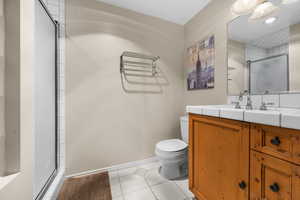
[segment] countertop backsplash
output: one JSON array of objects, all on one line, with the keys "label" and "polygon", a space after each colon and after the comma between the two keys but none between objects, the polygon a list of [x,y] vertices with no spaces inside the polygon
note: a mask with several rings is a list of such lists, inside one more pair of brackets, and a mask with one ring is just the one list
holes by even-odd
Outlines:
[{"label": "countertop backsplash", "polygon": [[[282,94],[274,95],[276,94],[268,95],[251,95],[252,104],[254,108],[254,109],[258,109],[261,106],[262,102],[266,103],[270,103],[274,104],[270,107],[274,107],[289,108],[300,109],[300,93],[297,93],[293,94]],[[233,104],[233,102],[235,102],[239,101],[239,96],[228,96],[227,101],[228,104]],[[243,99],[240,103],[242,106],[247,104],[247,97],[243,95]]]}]

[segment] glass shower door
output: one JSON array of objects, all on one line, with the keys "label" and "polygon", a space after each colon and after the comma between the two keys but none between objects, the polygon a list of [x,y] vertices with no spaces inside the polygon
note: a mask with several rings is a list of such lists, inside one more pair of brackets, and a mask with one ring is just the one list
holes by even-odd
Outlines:
[{"label": "glass shower door", "polygon": [[37,199],[42,196],[44,192],[56,174],[57,164],[57,94],[56,88],[57,84],[57,40],[57,24],[53,19],[42,2],[38,0],[36,0],[35,13],[35,45],[34,84],[34,140],[35,138],[34,147],[34,198]]}]

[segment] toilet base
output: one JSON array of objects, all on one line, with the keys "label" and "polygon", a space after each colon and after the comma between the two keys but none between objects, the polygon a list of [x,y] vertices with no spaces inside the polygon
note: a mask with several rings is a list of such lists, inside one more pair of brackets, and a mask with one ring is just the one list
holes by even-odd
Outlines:
[{"label": "toilet base", "polygon": [[161,164],[161,166],[159,168],[159,174],[163,177],[169,180],[173,180],[186,178],[188,175],[188,166],[186,161],[185,163],[181,164],[176,163],[172,164]]}]

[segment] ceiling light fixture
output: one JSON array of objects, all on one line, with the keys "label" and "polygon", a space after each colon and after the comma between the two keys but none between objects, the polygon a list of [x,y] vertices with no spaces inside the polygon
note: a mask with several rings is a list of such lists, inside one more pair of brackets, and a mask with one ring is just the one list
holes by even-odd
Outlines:
[{"label": "ceiling light fixture", "polygon": [[282,4],[287,4],[285,5],[295,3],[300,1],[298,0],[282,0]]},{"label": "ceiling light fixture", "polygon": [[269,16],[273,14],[279,9],[278,7],[273,5],[274,4],[268,1],[266,1],[256,7],[253,13],[250,18],[250,20],[257,20],[262,19]]},{"label": "ceiling light fixture", "polygon": [[257,5],[263,2],[263,0],[238,0],[233,4],[232,8],[231,8],[233,13],[239,15],[249,14],[251,12],[257,7]]},{"label": "ceiling light fixture", "polygon": [[274,23],[277,19],[276,17],[271,17],[265,20],[265,24],[268,24],[269,25]]}]

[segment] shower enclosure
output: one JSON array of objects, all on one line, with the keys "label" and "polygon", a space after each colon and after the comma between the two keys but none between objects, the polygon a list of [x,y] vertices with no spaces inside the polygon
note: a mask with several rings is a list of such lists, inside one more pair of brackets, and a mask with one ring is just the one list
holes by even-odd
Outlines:
[{"label": "shower enclosure", "polygon": [[57,79],[58,57],[57,48],[58,50],[58,24],[51,16],[46,7],[41,0],[36,0],[35,11],[35,53],[34,76],[34,140],[35,138],[34,147],[34,196],[36,200],[42,197],[56,175],[58,166],[58,141],[57,143],[58,137],[58,128],[57,113],[58,109],[57,102],[58,101],[57,94],[57,88],[58,84]]},{"label": "shower enclosure", "polygon": [[[44,195],[48,187],[52,182],[56,175],[58,166],[58,114],[58,97],[57,93],[58,83],[57,78],[58,70],[58,38],[59,24],[54,20],[41,0],[34,0],[34,37],[34,44],[28,47],[34,50],[34,58],[33,71],[31,83],[33,83],[33,134],[34,138],[33,145],[33,195],[34,199],[41,199]],[[25,154],[21,150],[20,137],[23,132],[22,138],[27,136],[27,132],[20,129],[21,117],[24,113],[20,113],[22,103],[21,101],[23,89],[21,83],[21,70],[32,74],[31,70],[21,69],[21,52],[23,42],[22,31],[21,8],[19,0],[0,0],[0,189],[13,177],[23,173],[20,160],[27,159],[20,156]],[[30,51],[27,56],[32,56]]]}]

